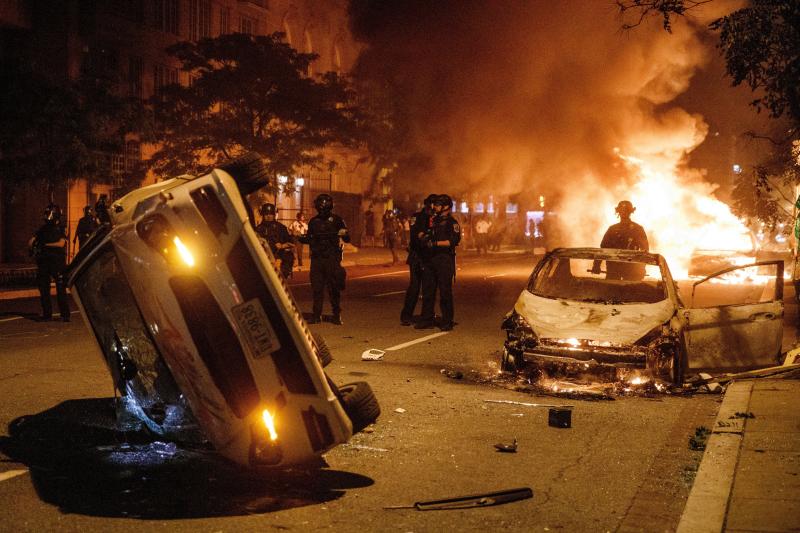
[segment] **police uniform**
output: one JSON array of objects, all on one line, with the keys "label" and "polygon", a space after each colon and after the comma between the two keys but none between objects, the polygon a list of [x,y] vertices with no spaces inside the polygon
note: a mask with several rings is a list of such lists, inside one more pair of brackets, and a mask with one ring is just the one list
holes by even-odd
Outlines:
[{"label": "police uniform", "polygon": [[76,230],[76,236],[80,248],[84,247],[84,244],[92,234],[97,229],[98,225],[96,220],[92,215],[88,214],[79,220]]},{"label": "police uniform", "polygon": [[[601,242],[601,248],[649,251],[649,243],[645,232],[642,226],[630,220],[623,220],[608,228]],[[629,280],[640,280],[644,278],[645,269],[643,264],[638,263],[606,261],[606,279]]]},{"label": "police uniform", "polygon": [[[422,316],[419,326],[423,328],[433,324],[434,317],[435,294],[438,287],[440,298],[441,322],[440,328],[444,330],[451,330],[454,324],[454,309],[452,289],[455,273],[455,247],[459,244],[461,237],[460,224],[448,213],[443,215],[438,215],[433,221],[429,233],[429,241],[433,246],[428,245],[422,255],[423,263],[423,278],[422,282],[423,300]],[[440,241],[449,241],[451,245],[444,247],[434,245]]]},{"label": "police uniform", "polygon": [[34,237],[33,251],[37,266],[37,284],[39,291],[42,310],[42,319],[48,320],[52,318],[52,306],[50,292],[51,279],[55,280],[59,310],[63,321],[70,321],[70,311],[63,278],[63,272],[66,266],[66,250],[63,246],[55,247],[45,245],[49,243],[54,243],[67,238],[62,227],[55,223],[46,223],[37,230]]},{"label": "police uniform", "polygon": [[419,237],[420,234],[425,234],[429,231],[431,223],[431,213],[428,207],[412,215],[410,222],[411,227],[409,241],[408,254],[406,262],[409,267],[409,285],[406,291],[405,296],[404,305],[402,309],[400,318],[403,325],[410,325],[412,321],[415,307],[418,300],[422,283],[423,271],[422,259],[421,255],[423,252],[421,243]]},{"label": "police uniform", "polygon": [[282,275],[287,279],[291,277],[294,260],[294,255],[291,248],[278,248],[277,244],[293,244],[293,241],[286,226],[276,220],[262,220],[260,224],[256,227],[256,231],[262,238],[266,240],[273,254],[276,258],[281,260],[280,270]]},{"label": "police uniform", "polygon": [[[301,242],[309,244],[310,252],[310,279],[312,287],[313,297],[312,322],[317,322],[321,319],[323,304],[323,295],[327,286],[335,324],[341,322],[340,291],[344,289],[345,271],[341,265],[342,253],[340,238],[345,242],[349,242],[350,238],[345,223],[341,217],[329,211],[325,211],[318,214],[309,221],[307,235],[300,238]],[[339,234],[341,230],[345,230],[341,237]]]}]

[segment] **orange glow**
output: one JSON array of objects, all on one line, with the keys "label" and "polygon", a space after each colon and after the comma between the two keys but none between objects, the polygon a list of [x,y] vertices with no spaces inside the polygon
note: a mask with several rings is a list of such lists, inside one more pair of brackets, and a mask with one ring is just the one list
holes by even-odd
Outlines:
[{"label": "orange glow", "polygon": [[[729,206],[713,197],[716,186],[697,180],[685,180],[678,176],[674,161],[666,160],[653,156],[649,158],[628,156],[616,150],[617,154],[627,167],[638,176],[639,180],[626,190],[620,191],[619,198],[631,199],[636,209],[632,219],[644,227],[650,240],[650,251],[664,255],[675,279],[687,279],[690,260],[694,250],[732,250],[748,252],[753,250],[753,243],[748,228],[731,211]],[[616,222],[613,204],[604,207],[608,225]],[[742,261],[752,261],[743,256]]]},{"label": "orange glow", "polygon": [[273,417],[269,411],[265,409],[262,414],[263,420],[266,427],[269,433],[271,441],[276,441],[278,437],[277,433],[275,429]]}]

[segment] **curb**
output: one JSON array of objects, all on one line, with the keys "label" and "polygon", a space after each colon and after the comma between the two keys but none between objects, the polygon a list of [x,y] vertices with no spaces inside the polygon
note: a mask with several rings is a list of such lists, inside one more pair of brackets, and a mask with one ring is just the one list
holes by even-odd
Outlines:
[{"label": "curb", "polygon": [[725,393],[694,482],[677,528],[676,533],[717,533],[723,530],[733,486],[736,468],[741,450],[745,420],[738,418],[731,418],[735,413],[748,411],[753,388],[753,381],[732,382]]},{"label": "curb", "polygon": [[[39,293],[38,289],[34,288],[32,289],[0,290],[0,300],[10,300],[30,298],[39,298]],[[55,297],[56,293],[55,287],[51,287],[51,295]],[[66,289],[67,294],[70,294],[70,290]]]}]

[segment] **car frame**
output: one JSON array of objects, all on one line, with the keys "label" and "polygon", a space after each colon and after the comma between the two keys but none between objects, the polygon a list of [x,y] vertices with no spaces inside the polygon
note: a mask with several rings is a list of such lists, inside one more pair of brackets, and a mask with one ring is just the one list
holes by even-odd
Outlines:
[{"label": "car frame", "polygon": [[111,223],[102,226],[82,249],[68,271],[68,284],[128,409],[154,433],[180,439],[184,429],[196,427],[221,455],[248,467],[281,466],[311,462],[376,419],[381,409],[365,381],[336,388],[322,368],[331,358],[323,341],[311,334],[271,254],[255,233],[246,194],[264,185],[264,172],[257,154],[251,154],[201,176],[181,176],[133,191],[111,206]]},{"label": "car frame", "polygon": [[[775,364],[780,356],[783,312],[783,261],[765,261],[723,269],[692,283],[692,300],[697,287],[740,269],[775,266],[774,294],[765,301],[712,306],[701,308],[686,307],[664,257],[658,254],[627,250],[591,248],[558,248],[546,254],[536,266],[513,308],[505,317],[501,326],[507,333],[501,363],[502,370],[519,370],[531,364],[542,369],[552,366],[583,371],[603,368],[645,371],[653,377],[676,384],[681,384],[687,371],[749,369]],[[599,262],[639,263],[657,268],[661,278],[655,287],[663,289],[663,299],[651,302],[582,301],[576,297],[546,298],[533,294],[531,288],[541,275],[557,261],[571,259]]]}]

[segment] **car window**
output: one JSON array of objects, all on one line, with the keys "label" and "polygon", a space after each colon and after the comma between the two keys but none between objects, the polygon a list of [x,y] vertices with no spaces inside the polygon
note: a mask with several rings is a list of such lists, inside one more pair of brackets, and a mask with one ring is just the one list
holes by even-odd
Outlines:
[{"label": "car window", "polygon": [[534,295],[550,298],[556,298],[596,303],[621,304],[646,303],[657,303],[667,298],[664,281],[658,266],[635,261],[597,261],[590,259],[563,257],[550,257],[544,261],[537,273],[531,278],[528,289]]},{"label": "car window", "polygon": [[166,390],[173,390],[172,386],[162,387],[158,380],[171,379],[170,373],[163,368],[164,363],[149,334],[136,304],[130,287],[111,245],[106,245],[81,272],[74,285],[78,292],[87,316],[107,360],[116,365],[122,360],[130,360],[137,366],[136,379],[127,382],[128,392],[133,394],[144,409],[151,403],[177,399],[159,397]]},{"label": "car window", "polygon": [[776,289],[775,284],[778,266],[773,264],[740,268],[698,283],[693,289],[692,307],[701,308],[734,305],[741,305],[770,302],[776,300]]}]

